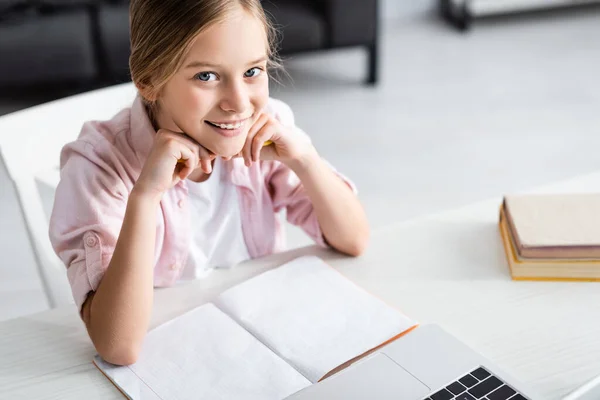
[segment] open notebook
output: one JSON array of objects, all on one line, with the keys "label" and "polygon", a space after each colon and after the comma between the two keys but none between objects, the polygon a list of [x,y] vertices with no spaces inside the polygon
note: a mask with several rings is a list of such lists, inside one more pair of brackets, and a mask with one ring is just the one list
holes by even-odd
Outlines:
[{"label": "open notebook", "polygon": [[300,258],[242,283],[222,293],[214,302],[199,307],[148,332],[138,362],[130,366],[118,367],[104,362],[97,356],[93,362],[128,398],[148,400],[187,399],[193,398],[214,399],[282,399],[316,382],[341,365],[404,334],[416,326],[415,322],[357,286],[317,257],[308,256]]}]

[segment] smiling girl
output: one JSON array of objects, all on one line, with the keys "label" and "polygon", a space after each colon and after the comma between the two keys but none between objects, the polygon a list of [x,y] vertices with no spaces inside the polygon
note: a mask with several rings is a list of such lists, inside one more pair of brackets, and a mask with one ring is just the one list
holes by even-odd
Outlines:
[{"label": "smiling girl", "polygon": [[268,96],[268,70],[274,60],[273,31],[258,0],[132,0],[130,5],[131,75],[139,93],[131,107],[123,110],[110,120],[86,122],[77,140],[64,147],[61,156],[61,177],[50,222],[50,236],[54,249],[65,264],[76,304],[98,353],[108,362],[125,365],[136,361],[149,324],[153,300],[153,287],[171,286],[180,280],[200,278],[213,268],[226,267],[286,249],[278,213],[285,209],[288,221],[299,226],[319,244],[353,256],[361,255],[367,244],[370,229],[352,184],[321,158],[306,134],[296,126],[289,106]]}]

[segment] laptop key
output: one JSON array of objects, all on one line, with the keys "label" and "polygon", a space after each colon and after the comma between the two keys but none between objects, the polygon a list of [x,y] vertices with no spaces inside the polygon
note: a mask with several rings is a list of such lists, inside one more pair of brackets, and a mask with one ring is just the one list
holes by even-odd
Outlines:
[{"label": "laptop key", "polygon": [[474,377],[481,381],[485,379],[491,375],[488,371],[481,367],[471,373]]},{"label": "laptop key", "polygon": [[455,395],[457,395],[467,390],[467,388],[460,383],[459,382],[455,382],[445,388]]},{"label": "laptop key", "polygon": [[453,400],[476,400],[476,398],[471,395],[467,392],[465,392],[455,397],[455,399]]},{"label": "laptop key", "polygon": [[468,392],[475,397],[479,399],[490,393],[499,387],[504,383],[494,376],[492,376],[487,379],[481,382],[477,385],[470,389]]},{"label": "laptop key", "polygon": [[459,379],[459,382],[468,388],[472,387],[478,383],[478,380],[471,375],[469,374],[463,377],[464,378]]},{"label": "laptop key", "polygon": [[488,400],[507,400],[511,398],[515,393],[517,392],[510,387],[505,385],[499,388],[493,392],[487,395]]},{"label": "laptop key", "polygon": [[515,396],[510,398],[510,400],[528,400],[525,397],[520,394],[518,394]]},{"label": "laptop key", "polygon": [[430,396],[432,400],[450,400],[454,398],[454,395],[447,390],[445,389],[443,389]]}]

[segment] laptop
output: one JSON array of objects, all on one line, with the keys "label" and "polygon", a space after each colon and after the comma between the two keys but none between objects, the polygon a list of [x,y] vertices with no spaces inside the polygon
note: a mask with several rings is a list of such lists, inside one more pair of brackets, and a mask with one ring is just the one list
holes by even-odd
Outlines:
[{"label": "laptop", "polygon": [[288,400],[374,399],[383,400],[391,399],[402,400],[472,400],[476,399],[495,400],[537,400],[541,398],[530,389],[434,323],[418,327],[409,333],[352,365],[344,370],[324,380],[293,394]]}]

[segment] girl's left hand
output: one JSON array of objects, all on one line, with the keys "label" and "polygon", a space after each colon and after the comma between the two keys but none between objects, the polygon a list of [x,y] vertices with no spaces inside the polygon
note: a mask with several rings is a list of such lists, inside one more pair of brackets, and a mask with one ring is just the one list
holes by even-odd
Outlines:
[{"label": "girl's left hand", "polygon": [[[289,166],[294,163],[302,160],[306,157],[313,154],[315,150],[308,136],[302,132],[292,128],[283,125],[270,114],[262,113],[250,129],[244,146],[240,155],[244,158],[246,166],[250,166],[254,162],[261,160],[275,160],[280,161]],[[270,141],[273,143],[264,147],[266,141]]]}]

